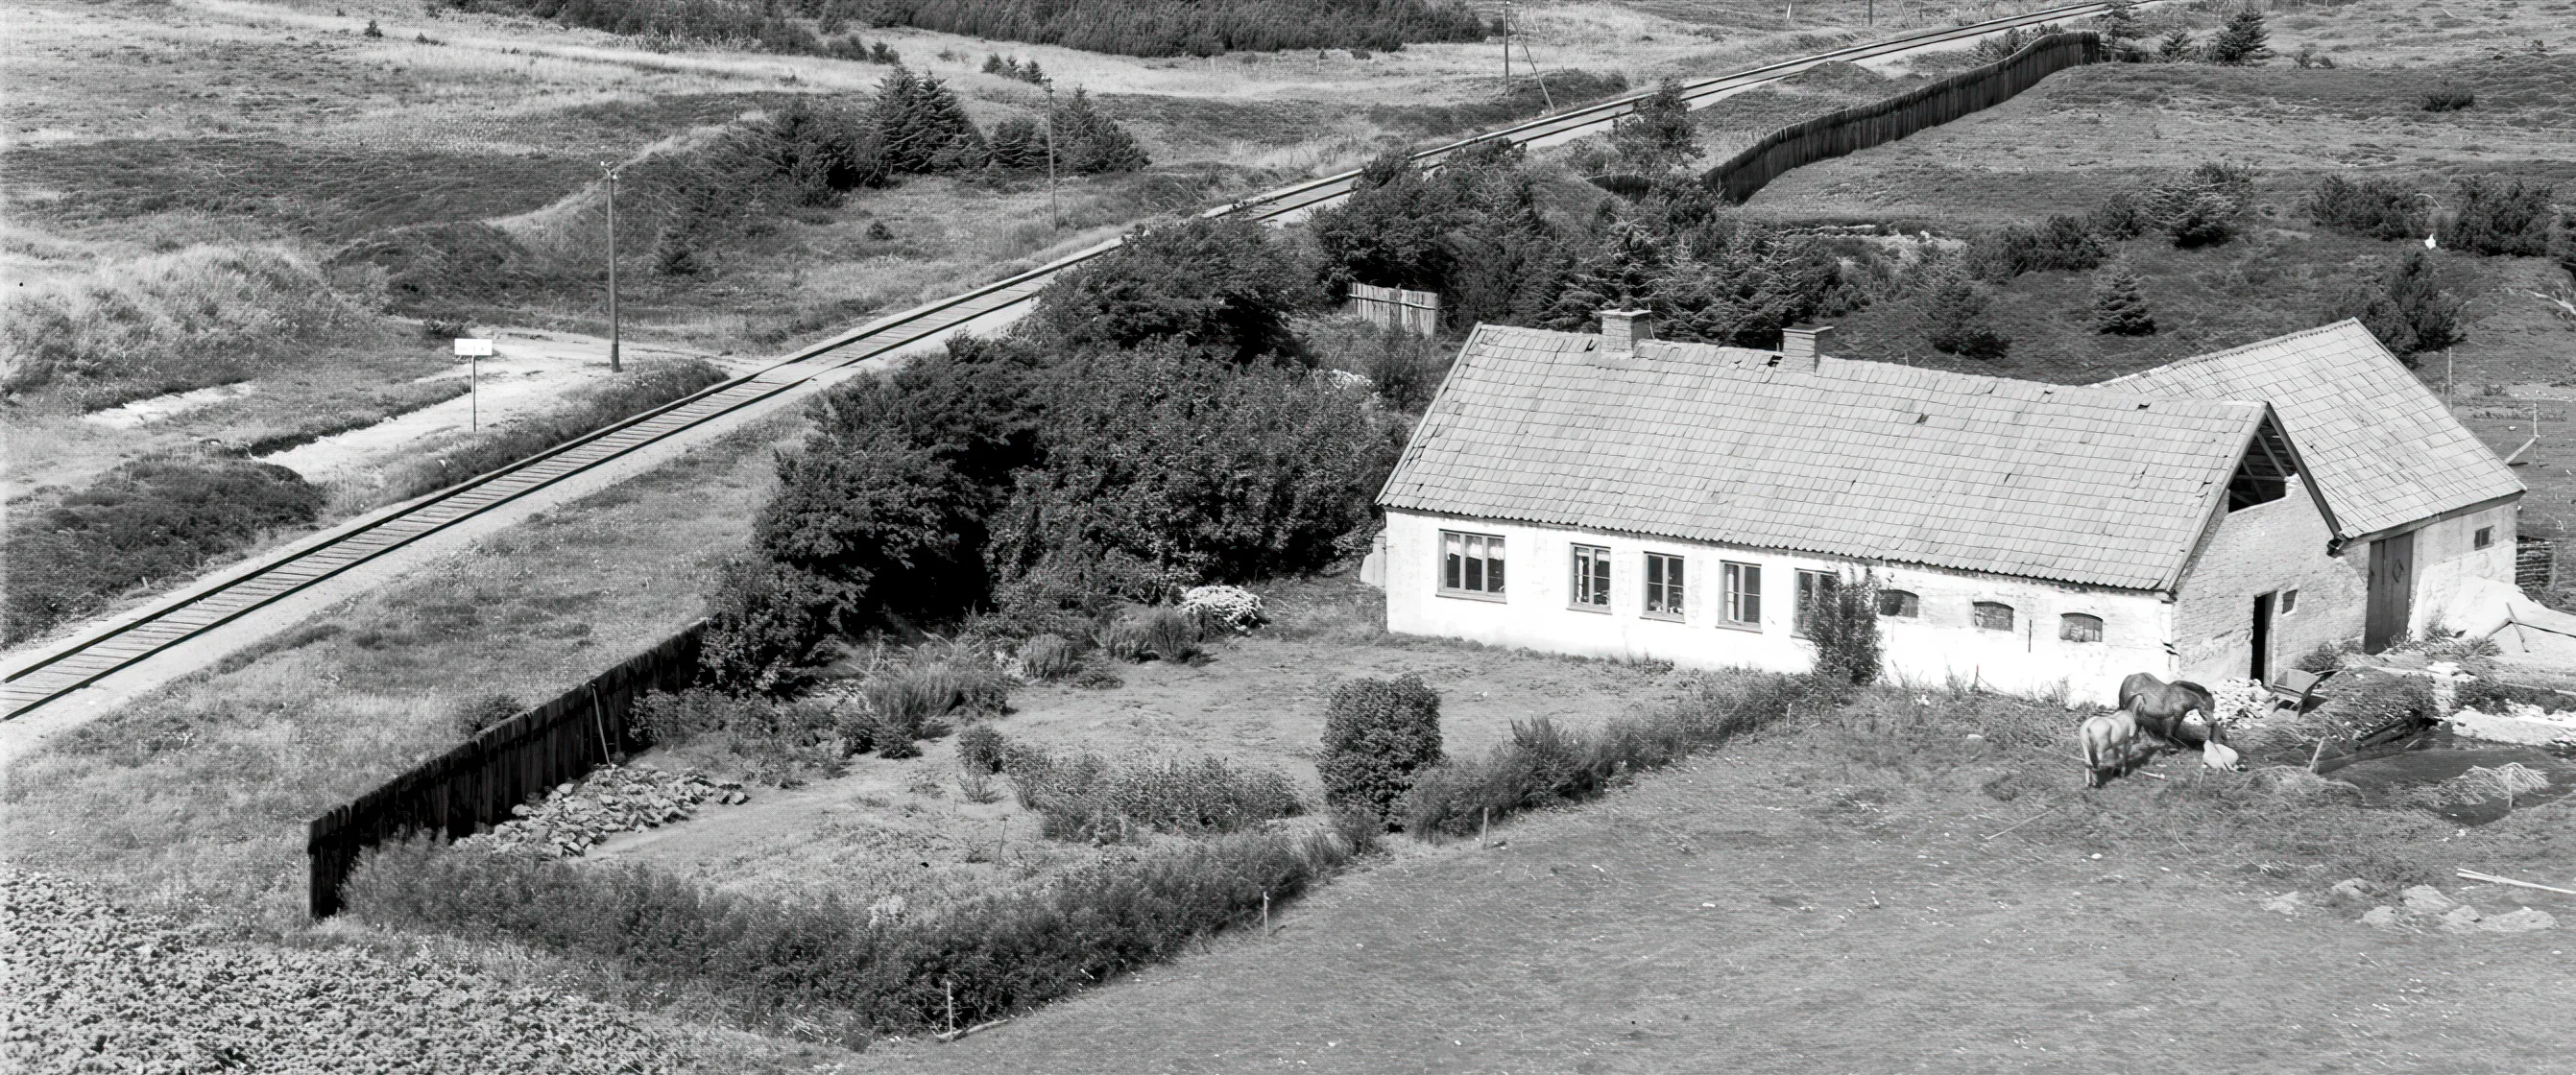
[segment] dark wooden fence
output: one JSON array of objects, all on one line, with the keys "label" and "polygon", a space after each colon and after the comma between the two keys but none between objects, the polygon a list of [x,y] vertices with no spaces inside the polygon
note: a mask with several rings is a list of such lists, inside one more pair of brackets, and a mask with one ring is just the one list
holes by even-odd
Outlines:
[{"label": "dark wooden fence", "polygon": [[489,728],[462,745],[311,821],[308,832],[309,908],[313,918],[327,917],[340,909],[340,889],[364,848],[417,831],[455,840],[511,817],[511,809],[609,759],[648,745],[629,720],[637,700],[652,690],[678,690],[696,679],[702,622],[545,704]]},{"label": "dark wooden fence", "polygon": [[2516,585],[2527,595],[2536,599],[2553,586],[2555,547],[2550,539],[2528,535],[2519,535],[2516,553]]},{"label": "dark wooden fence", "polygon": [[1801,166],[1887,143],[2006,101],[2056,71],[2105,59],[2105,52],[2097,34],[2086,32],[2050,34],[2036,39],[2007,58],[1885,100],[1849,108],[1775,131],[1706,174],[1703,180],[1729,202],[1742,203],[1776,177]]}]

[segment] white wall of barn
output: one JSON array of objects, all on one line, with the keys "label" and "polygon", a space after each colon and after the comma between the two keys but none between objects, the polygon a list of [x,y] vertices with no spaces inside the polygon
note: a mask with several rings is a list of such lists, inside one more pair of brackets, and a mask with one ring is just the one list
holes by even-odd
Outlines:
[{"label": "white wall of barn", "polygon": [[[1591,657],[1666,660],[1685,667],[1749,667],[1799,673],[1813,666],[1814,646],[1792,635],[1796,571],[1858,573],[1860,561],[1569,528],[1457,518],[1391,509],[1387,514],[1385,578],[1389,631]],[[1870,566],[1882,586],[1917,594],[1919,616],[1880,618],[1889,679],[1928,686],[1973,680],[1989,689],[2046,696],[2062,688],[2075,700],[2110,703],[2120,679],[2138,670],[2171,676],[2171,604],[2156,594],[1898,564]],[[1439,584],[1443,530],[1504,537],[1507,586],[1501,600],[1444,595]],[[1763,599],[1759,629],[1722,624],[1721,563],[1757,564],[1763,571]],[[1683,556],[1685,576],[1683,615],[1678,621],[1645,616],[1645,557],[1650,553]],[[1609,548],[1613,567],[1608,611],[1573,607],[1575,545]],[[2098,643],[2061,640],[2061,617],[2070,613],[2100,617],[2104,636]],[[1982,600],[2013,607],[2012,631],[1978,627],[1972,606]]]}]

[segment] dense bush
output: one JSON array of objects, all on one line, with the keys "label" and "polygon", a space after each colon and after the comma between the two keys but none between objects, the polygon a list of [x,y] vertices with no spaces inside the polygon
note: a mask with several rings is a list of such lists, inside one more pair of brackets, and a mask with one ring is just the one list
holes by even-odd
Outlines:
[{"label": "dense bush", "polygon": [[2038,228],[2014,224],[1971,243],[1966,259],[1971,271],[1984,279],[2007,280],[2024,273],[2052,270],[2085,271],[2098,267],[2105,259],[2106,251],[2084,220],[2064,215],[2053,215]]},{"label": "dense bush", "polygon": [[1486,27],[1466,5],[1427,0],[1214,0],[1195,4],[1170,0],[1127,0],[1082,4],[1048,4],[1032,0],[874,0],[863,10],[879,26],[903,25],[982,38],[1036,42],[1100,52],[1145,56],[1207,56],[1230,51],[1347,48],[1393,51],[1410,42],[1483,40]]},{"label": "dense bush", "polygon": [[1649,176],[1681,168],[1705,153],[1697,143],[1697,131],[1677,82],[1666,79],[1655,92],[1638,101],[1630,114],[1617,120],[1609,140],[1620,159],[1620,165],[1630,173]]},{"label": "dense bush", "polygon": [[318,518],[327,498],[288,468],[243,460],[154,457],[124,464],[50,506],[12,505],[6,521],[5,639],[20,642],[65,619],[85,614],[132,587],[188,578],[216,558],[251,545],[275,530],[306,525]]},{"label": "dense bush", "polygon": [[1020,805],[1041,814],[1043,835],[1053,839],[1102,843],[1126,842],[1155,831],[1195,834],[1227,833],[1305,811],[1286,776],[1274,771],[1239,768],[1213,755],[1190,761],[1167,759],[1116,763],[1095,754],[1055,756],[1025,745],[1004,752],[1003,771],[1011,780]]},{"label": "dense bush", "polygon": [[1999,361],[2007,355],[2011,340],[1990,322],[1988,298],[1984,290],[1963,276],[1955,276],[1928,289],[1919,304],[1927,324],[1925,340],[1938,351],[1981,361]]},{"label": "dense bush", "polygon": [[674,993],[704,990],[731,1010],[757,1020],[817,1024],[854,1043],[879,1034],[916,1034],[947,1026],[951,1002],[960,1027],[1012,1014],[1172,956],[1197,939],[1251,919],[1267,901],[1291,900],[1375,846],[1370,827],[1338,824],[1329,832],[1245,834],[1154,853],[1070,875],[1044,890],[975,899],[936,913],[871,923],[865,910],[834,900],[808,903],[734,894],[643,866],[579,865],[527,855],[479,854],[419,842],[382,846],[361,862],[344,890],[352,914],[381,926],[517,941],[553,953],[608,960],[626,975],[671,986]]},{"label": "dense bush", "polygon": [[878,746],[893,738],[911,739],[919,737],[927,725],[954,712],[990,716],[1004,711],[1013,684],[988,656],[966,647],[950,648],[947,652],[932,653],[942,647],[927,647],[906,664],[870,676],[861,687],[861,696],[868,711],[876,717],[880,732]]},{"label": "dense bush", "polygon": [[420,496],[486,473],[595,432],[730,379],[725,371],[700,359],[677,362],[640,363],[605,383],[576,393],[568,405],[549,413],[510,420],[493,430],[411,464],[387,477],[385,494],[393,500]]},{"label": "dense bush", "polygon": [[2445,287],[2437,262],[2423,250],[2411,250],[2388,266],[2375,281],[2349,287],[2336,303],[2335,316],[2358,318],[2388,350],[2412,367],[2420,353],[2448,348],[2460,338],[2459,314],[2466,302]]},{"label": "dense bush", "polygon": [[2419,191],[2401,181],[2373,178],[2352,181],[2331,174],[2318,182],[2303,204],[2310,219],[2321,226],[2381,240],[2400,240],[2414,237],[2423,231],[2423,199]]},{"label": "dense bush", "polygon": [[[1078,87],[1070,99],[1053,107],[1052,128],[1054,167],[1059,174],[1097,174],[1138,171],[1148,167],[1151,161],[1129,133],[1092,103],[1086,92]],[[1038,118],[1014,117],[994,126],[988,138],[990,161],[998,169],[1040,172],[1049,166],[1049,127]]]},{"label": "dense bush", "polygon": [[1102,649],[1116,659],[1139,662],[1154,659],[1177,663],[1186,662],[1200,655],[1203,650],[1203,631],[1198,619],[1173,606],[1127,610],[1100,630],[1099,641]]},{"label": "dense bush", "polygon": [[1691,754],[1777,722],[1802,700],[1833,698],[1838,687],[1819,681],[1771,673],[1729,680],[1702,679],[1688,695],[1650,716],[1617,718],[1593,733],[1569,733],[1545,719],[1513,723],[1513,739],[1478,761],[1447,763],[1422,772],[1397,807],[1407,832],[1424,839],[1475,835],[1488,813],[1497,821],[1517,811],[1577,801],[1595,796],[1643,771],[1666,766]]},{"label": "dense bush", "polygon": [[659,746],[711,745],[732,755],[752,779],[775,786],[794,787],[815,776],[838,776],[842,771],[841,758],[849,750],[841,740],[841,721],[830,707],[814,701],[781,702],[754,695],[738,695],[698,687],[675,693],[653,692],[638,700],[631,724],[645,739]]},{"label": "dense bush", "polygon": [[1844,578],[1831,585],[1804,620],[1805,631],[1816,647],[1815,675],[1835,681],[1863,685],[1875,681],[1881,673],[1882,650],[1878,607],[1879,586],[1873,576],[1865,572],[1859,579]]},{"label": "dense bush", "polygon": [[1353,282],[1436,292],[1443,296],[1445,321],[1455,326],[1485,322],[1534,324],[1554,298],[1569,262],[1567,242],[1540,212],[1536,183],[1519,148],[1489,142],[1451,156],[1436,174],[1426,175],[1402,152],[1376,158],[1363,168],[1350,197],[1317,213],[1307,228],[1320,256],[1316,275],[1328,300],[1340,302]]},{"label": "dense bush", "polygon": [[2097,334],[2133,336],[2153,335],[2158,328],[2144,297],[2142,281],[2133,271],[2121,268],[2105,274],[2097,281],[2091,293],[2091,323]]},{"label": "dense bush", "polygon": [[1307,274],[1291,247],[1254,222],[1193,217],[1133,235],[1119,250],[1068,272],[1045,288],[1031,326],[1055,345],[1067,348],[1125,348],[1156,341],[1210,349],[1245,361],[1297,353],[1299,345],[1287,326],[1290,317],[1308,304]]},{"label": "dense bush", "polygon": [[2437,233],[2441,247],[2485,255],[2538,256],[2548,253],[2553,187],[2470,175],[2459,180],[2454,187],[2455,205],[2448,209]]},{"label": "dense bush", "polygon": [[2168,236],[2176,247],[2191,248],[2222,244],[2235,238],[2252,203],[2252,170],[2215,162],[2201,163],[2185,175],[2151,186],[2143,198],[2142,209],[2154,228]]},{"label": "dense bush", "polygon": [[468,698],[454,707],[450,717],[460,739],[471,739],[493,726],[516,717],[527,711],[528,707],[509,694],[497,692]]},{"label": "dense bush", "polygon": [[1408,674],[1395,680],[1355,679],[1338,684],[1328,706],[1322,744],[1316,763],[1325,789],[1326,802],[1336,809],[1384,820],[1390,819],[1394,803],[1411,788],[1419,772],[1444,761],[1438,697],[1418,676]]},{"label": "dense bush", "polygon": [[1335,538],[1368,520],[1371,501],[1399,449],[1393,425],[1382,423],[1364,398],[1304,371],[1265,366],[1240,367],[1189,353],[1158,350],[1107,354],[1068,362],[1047,414],[1046,462],[1020,474],[1011,502],[992,522],[987,562],[1005,585],[1038,578],[1057,591],[1084,589],[1076,603],[1096,607],[1104,598],[1163,601],[1192,585],[1244,581],[1311,570],[1333,562]]},{"label": "dense bush", "polygon": [[2440,112],[2464,110],[2474,106],[2475,96],[2473,92],[2462,87],[2446,85],[2422,94],[2419,99],[2420,109],[2430,112]]},{"label": "dense bush", "polygon": [[87,410],[240,379],[271,357],[343,335],[363,322],[364,310],[334,293],[315,266],[300,256],[276,248],[221,249],[201,246],[105,266],[83,274],[41,273],[12,287],[0,306],[0,397],[51,389]]},{"label": "dense bush", "polygon": [[1613,223],[1603,241],[1570,272],[1545,321],[1559,330],[1582,331],[1595,327],[1600,310],[1624,306],[1650,310],[1659,338],[1762,348],[1778,346],[1784,327],[1812,319],[1828,307],[1839,281],[1838,261],[1812,241],[1751,221],[1711,218],[1678,234],[1665,234],[1652,219]]},{"label": "dense bush", "polygon": [[1017,652],[1025,674],[1033,680],[1050,681],[1059,680],[1072,675],[1080,669],[1082,653],[1080,645],[1074,640],[1058,634],[1042,633],[1028,639]]},{"label": "dense bush", "polygon": [[956,748],[959,765],[964,772],[976,774],[993,774],[1003,772],[1008,749],[1002,734],[989,725],[978,723],[961,730],[956,737]]}]

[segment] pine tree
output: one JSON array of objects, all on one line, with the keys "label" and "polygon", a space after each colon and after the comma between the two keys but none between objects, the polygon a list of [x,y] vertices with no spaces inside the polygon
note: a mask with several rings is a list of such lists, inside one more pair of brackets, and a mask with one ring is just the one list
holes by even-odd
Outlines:
[{"label": "pine tree", "polygon": [[1139,171],[1151,165],[1149,158],[1125,129],[1095,107],[1083,89],[1077,88],[1069,100],[1060,106],[1055,120],[1059,169],[1078,174],[1098,174]]},{"label": "pine tree", "polygon": [[1667,80],[1651,95],[1636,104],[1630,116],[1617,122],[1610,140],[1634,172],[1650,176],[1676,168],[1704,154],[1696,140],[1696,131],[1677,83]]},{"label": "pine tree", "polygon": [[2008,351],[2011,340],[1992,326],[1988,319],[1988,300],[1984,292],[1964,276],[1953,276],[1929,291],[1921,303],[1927,321],[1926,340],[1938,351],[1972,359],[1992,361],[2003,359]]},{"label": "pine tree", "polygon": [[2104,275],[2092,290],[2092,324],[2098,334],[2140,336],[2155,334],[2157,327],[2144,298],[2140,278],[2126,268],[2117,268]]},{"label": "pine tree", "polygon": [[919,173],[980,167],[986,162],[983,138],[953,93],[938,79],[898,65],[880,86],[873,112],[885,168],[892,173]]},{"label": "pine tree", "polygon": [[1578,264],[1549,313],[1547,326],[1565,331],[1582,331],[1595,327],[1600,310],[1618,308],[1651,308],[1657,293],[1657,282],[1669,274],[1673,260],[1662,240],[1649,229],[1629,220],[1612,224],[1602,245]]},{"label": "pine tree", "polygon": [[2205,59],[2214,64],[2235,66],[2244,65],[2262,65],[2275,55],[2267,46],[2268,35],[2262,14],[2250,3],[2238,11],[2214,37],[2205,51]]},{"label": "pine tree", "polygon": [[2358,286],[2344,293],[2337,310],[2338,315],[2358,318],[2386,348],[2412,368],[2419,353],[2447,348],[2460,339],[2458,316],[2465,302],[2445,287],[2436,263],[2424,250],[2413,250],[2387,269],[2374,286]]},{"label": "pine tree", "polygon": [[2158,56],[2162,61],[2172,63],[2184,62],[2192,58],[2196,51],[2190,33],[2186,30],[2178,28],[2162,39],[2158,49]]},{"label": "pine tree", "polygon": [[2100,35],[2104,41],[2116,45],[2123,42],[2142,38],[2145,32],[2136,15],[2134,5],[2126,0],[2116,0],[2100,16]]}]

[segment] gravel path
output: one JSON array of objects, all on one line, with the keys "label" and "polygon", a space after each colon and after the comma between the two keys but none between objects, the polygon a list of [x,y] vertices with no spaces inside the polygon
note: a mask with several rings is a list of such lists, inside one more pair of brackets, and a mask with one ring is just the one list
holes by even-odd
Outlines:
[{"label": "gravel path", "polygon": [[124,912],[84,885],[39,873],[0,868],[0,872],[0,1070],[15,1072],[164,1072],[377,1073],[440,1072],[650,1073],[672,1071],[676,1049],[618,1008],[534,990],[506,988],[459,967],[416,958],[390,960],[349,948],[305,949],[253,944],[198,944],[168,923]]}]

